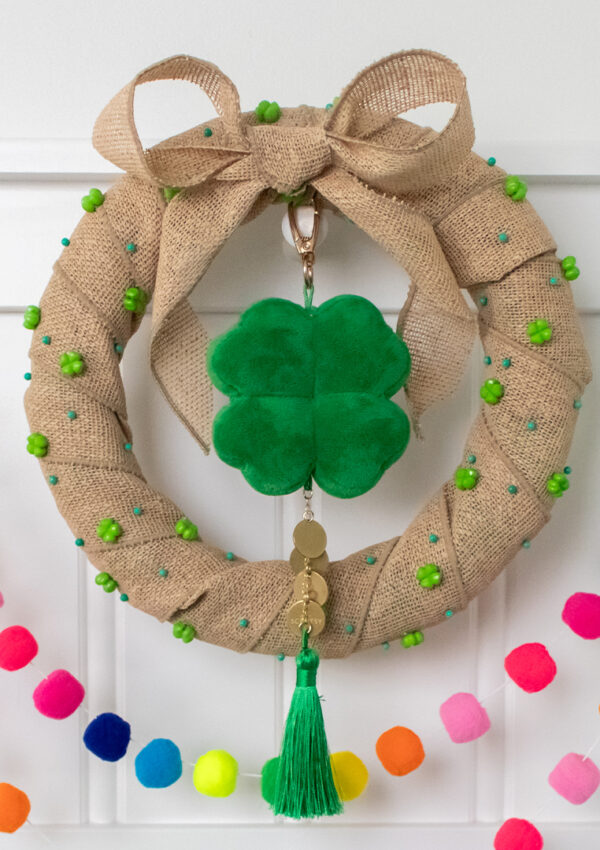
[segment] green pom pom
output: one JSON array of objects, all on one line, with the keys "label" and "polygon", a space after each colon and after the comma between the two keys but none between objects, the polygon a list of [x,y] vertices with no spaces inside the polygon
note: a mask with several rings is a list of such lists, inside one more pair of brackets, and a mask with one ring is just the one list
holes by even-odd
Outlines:
[{"label": "green pom pom", "polygon": [[35,305],[29,305],[26,309],[24,315],[23,325],[26,329],[33,330],[39,325],[41,318],[41,311],[39,307]]},{"label": "green pom pom", "polygon": [[279,761],[279,757],[275,757],[267,761],[263,766],[261,772],[261,794],[264,800],[272,807],[275,797],[275,791]]}]

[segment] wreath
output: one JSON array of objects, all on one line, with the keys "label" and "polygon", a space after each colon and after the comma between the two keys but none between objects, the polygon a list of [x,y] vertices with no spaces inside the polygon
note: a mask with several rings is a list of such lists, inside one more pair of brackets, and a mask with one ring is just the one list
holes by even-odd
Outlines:
[{"label": "wreath", "polygon": [[[528,201],[524,182],[472,152],[474,133],[464,75],[456,65],[438,53],[416,50],[391,55],[361,72],[327,108],[283,108],[263,100],[253,113],[241,113],[236,87],[214,64],[178,55],[143,70],[108,103],[95,124],[93,142],[100,153],[127,173],[105,194],[94,187],[81,203],[86,212],[58,258],[39,307],[28,307],[24,325],[34,330],[26,408],[32,431],[26,447],[40,462],[59,508],[98,573],[97,582],[132,605],[174,625],[174,634],[189,643],[194,637],[235,650],[290,655],[298,651],[299,689],[312,692],[318,657],[338,657],[399,638],[407,648],[423,642],[423,630],[464,608],[545,525],[554,502],[569,488],[567,454],[590,369],[568,283],[579,275],[574,256],[557,259],[554,240]],[[408,273],[412,284],[395,335],[368,300],[344,294],[316,307],[311,303],[314,241],[295,234],[305,272],[305,306],[273,298],[250,307],[233,330],[210,343],[187,298],[232,232],[277,200],[288,201],[292,223],[296,206],[308,203],[343,215],[389,252]],[[151,369],[169,403],[206,453],[210,443],[262,493],[287,493],[304,486],[308,509],[296,530],[291,561],[249,561],[202,541],[196,522],[146,482],[136,460],[119,365],[126,345],[152,299]],[[324,532],[309,509],[312,480],[337,497],[348,498],[368,490],[403,452],[409,435],[408,417],[392,397],[403,385],[416,434],[422,413],[456,389],[478,331],[485,350],[481,405],[452,479],[444,483],[401,536],[372,545],[329,566]],[[163,78],[187,80],[203,88],[219,117],[144,150],[132,119],[136,86]],[[436,101],[456,104],[451,119],[439,134],[397,116]],[[298,730],[317,725],[321,706],[305,704],[287,725],[282,756],[303,751]],[[275,809],[295,816],[336,811],[335,794],[318,802],[281,801],[286,784],[280,776]],[[231,398],[213,421],[213,382]],[[313,786],[329,782],[308,766]]]}]

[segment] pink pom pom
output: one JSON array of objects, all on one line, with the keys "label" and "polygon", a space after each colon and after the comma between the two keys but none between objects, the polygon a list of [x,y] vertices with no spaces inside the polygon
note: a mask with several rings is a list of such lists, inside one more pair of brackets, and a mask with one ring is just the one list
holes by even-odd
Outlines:
[{"label": "pink pom pom", "polygon": [[580,805],[587,801],[596,791],[600,783],[600,771],[592,760],[576,753],[572,753],[565,755],[549,775],[549,783],[558,793],[574,805]]},{"label": "pink pom pom", "polygon": [[38,645],[32,634],[25,628],[21,626],[13,626],[3,630],[0,634],[0,668],[9,671],[14,671],[25,667],[37,655],[38,649]]},{"label": "pink pom pom", "polygon": [[486,710],[472,693],[456,693],[443,703],[440,709],[440,715],[443,723],[452,741],[456,743],[464,743],[472,741],[484,735],[490,728],[490,721]]},{"label": "pink pom pom", "polygon": [[579,636],[588,640],[600,638],[600,596],[596,594],[579,592],[574,594],[567,600],[562,613],[562,620]]},{"label": "pink pom pom", "polygon": [[0,608],[3,607],[4,603],[4,598],[2,593],[0,590]]},{"label": "pink pom pom", "polygon": [[85,691],[81,683],[66,670],[55,670],[48,677],[38,684],[33,694],[34,703],[39,712],[45,716],[55,719],[63,719],[71,715],[80,705],[85,695]]},{"label": "pink pom pom", "polygon": [[528,693],[539,692],[548,686],[555,678],[557,670],[556,665],[545,646],[538,643],[531,643],[521,645],[512,651],[505,659],[505,670],[513,681],[521,688]]},{"label": "pink pom pom", "polygon": [[543,840],[542,836],[535,826],[527,820],[512,818],[505,822],[495,836],[494,845],[494,850],[542,850],[543,846]]}]

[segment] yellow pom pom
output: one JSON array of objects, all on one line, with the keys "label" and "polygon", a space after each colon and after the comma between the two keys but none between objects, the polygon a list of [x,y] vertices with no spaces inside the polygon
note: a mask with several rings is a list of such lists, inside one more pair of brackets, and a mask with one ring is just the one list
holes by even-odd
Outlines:
[{"label": "yellow pom pom", "polygon": [[369,776],[368,771],[362,760],[350,751],[341,751],[330,755],[331,764],[335,787],[341,800],[345,802],[352,800],[360,796],[367,786]]},{"label": "yellow pom pom", "polygon": [[233,793],[236,787],[238,772],[238,763],[230,754],[223,750],[212,750],[199,757],[194,768],[193,777],[193,782],[196,789],[201,794],[214,797],[226,797]]}]

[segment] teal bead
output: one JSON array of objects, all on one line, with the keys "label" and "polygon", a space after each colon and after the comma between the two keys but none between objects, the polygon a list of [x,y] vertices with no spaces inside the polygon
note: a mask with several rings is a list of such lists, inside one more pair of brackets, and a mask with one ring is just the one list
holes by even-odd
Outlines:
[{"label": "teal bead", "polygon": [[354,626],[351,624],[347,624],[345,627],[345,629],[348,634],[352,634],[354,631]]},{"label": "teal bead", "polygon": [[31,372],[28,372],[24,373],[24,378],[26,381],[30,381],[32,377],[32,376]]},{"label": "teal bead", "polygon": [[249,624],[249,623],[248,619],[244,618],[241,618],[239,622],[240,627],[245,628],[247,628]]},{"label": "teal bead", "polygon": [[572,470],[573,469],[569,466],[565,466],[563,470],[564,474],[567,475],[571,474]]},{"label": "teal bead", "polygon": [[42,337],[42,343],[45,345],[50,345],[51,343],[51,336],[46,335]]},{"label": "teal bead", "polygon": [[494,156],[490,156],[487,160],[487,164],[490,166],[494,166],[496,163],[496,159]]},{"label": "teal bead", "polygon": [[48,480],[51,485],[56,485],[58,482],[58,477],[55,475],[50,475]]},{"label": "teal bead", "polygon": [[126,245],[126,250],[130,253],[135,253],[137,249],[137,247],[135,243],[131,242]]},{"label": "teal bead", "polygon": [[327,111],[333,108],[333,103],[330,102],[325,105],[325,108]]},{"label": "teal bead", "polygon": [[531,431],[533,431],[537,429],[537,425],[536,425],[535,421],[529,421],[527,424],[527,429]]},{"label": "teal bead", "polygon": [[226,559],[230,561],[236,560],[235,559],[235,554],[232,552],[227,552],[226,555]]},{"label": "teal bead", "polygon": [[127,602],[129,599],[128,595],[126,593],[122,593],[120,596],[120,600],[124,602]]},{"label": "teal bead", "polygon": [[483,296],[479,298],[479,301],[482,306],[486,306],[488,302],[488,298],[485,296]]},{"label": "teal bead", "polygon": [[122,345],[116,342],[114,344],[114,350],[117,354],[121,354],[123,351],[124,350]]},{"label": "teal bead", "polygon": [[468,463],[472,464],[476,462],[476,456],[472,454],[470,454],[469,456],[468,454],[467,461]]},{"label": "teal bead", "polygon": [[67,413],[67,417],[71,420],[75,420],[77,417],[77,413],[73,410],[69,410]]},{"label": "teal bead", "polygon": [[507,243],[509,241],[509,237],[507,233],[505,232],[501,232],[498,236],[498,240],[503,244]]},{"label": "teal bead", "polygon": [[434,534],[436,533],[431,533],[429,536],[429,541],[432,543],[437,543],[439,539],[438,535]]},{"label": "teal bead", "polygon": [[382,644],[382,646],[385,651],[389,650],[390,646],[390,644],[388,641],[384,641]]},{"label": "teal bead", "polygon": [[124,450],[129,452],[132,451],[132,444],[129,442],[125,442],[123,448],[124,446]]},{"label": "teal bead", "polygon": [[573,406],[574,408],[578,410],[581,409],[582,405],[582,404],[581,400],[578,399],[574,401]]},{"label": "teal bead", "polygon": [[522,542],[522,548],[527,549],[529,549],[531,545],[531,543],[529,539],[524,539]]},{"label": "teal bead", "polygon": [[367,556],[366,559],[367,564],[372,565],[377,561],[376,557],[372,556]]},{"label": "teal bead", "polygon": [[206,127],[203,132],[204,136],[204,137],[209,138],[213,135],[213,132],[211,128],[210,127]]},{"label": "teal bead", "polygon": [[282,652],[280,652],[277,656],[277,660],[281,662],[282,661],[285,659],[285,654]]},{"label": "teal bead", "polygon": [[66,238],[68,237],[64,237],[61,239],[61,243],[64,247],[68,247],[70,244],[70,239]]},{"label": "teal bead", "polygon": [[84,541],[82,538],[78,538],[74,540],[76,547],[83,547],[84,545]]},{"label": "teal bead", "polygon": [[143,509],[140,507],[134,507],[133,510],[134,515],[139,516],[141,516],[143,513]]},{"label": "teal bead", "polygon": [[454,612],[450,609],[449,609],[445,611],[445,614],[446,618],[450,618],[453,616]]},{"label": "teal bead", "polygon": [[159,576],[163,577],[167,577],[168,575],[168,570],[165,568],[160,568],[158,572]]},{"label": "teal bead", "polygon": [[512,362],[510,358],[504,358],[502,362],[502,366],[505,368],[509,368],[510,367]]},{"label": "teal bead", "polygon": [[485,356],[483,361],[485,365],[491,365],[492,361],[492,358],[489,356]]},{"label": "teal bead", "polygon": [[518,487],[515,485],[510,484],[507,489],[509,493],[509,494],[514,495],[518,492]]},{"label": "teal bead", "polygon": [[551,285],[555,285],[559,284],[560,281],[555,277],[550,277],[549,282]]}]

